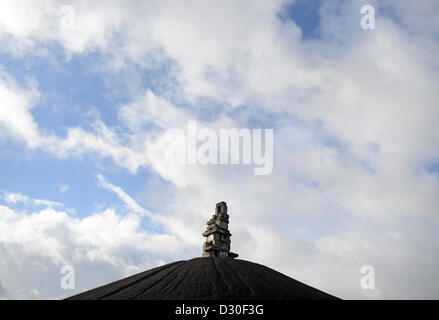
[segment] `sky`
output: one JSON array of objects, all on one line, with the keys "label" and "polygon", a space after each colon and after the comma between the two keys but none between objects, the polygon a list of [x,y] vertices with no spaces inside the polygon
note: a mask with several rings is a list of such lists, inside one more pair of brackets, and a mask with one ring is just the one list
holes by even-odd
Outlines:
[{"label": "sky", "polygon": [[[313,1],[297,0],[213,1],[62,0],[1,0],[0,23],[0,299],[61,299],[159,265],[201,256],[204,229],[218,201],[228,202],[233,251],[242,259],[262,264],[343,299],[439,299],[439,147],[439,56],[439,3],[434,0]],[[273,170],[267,175],[255,175],[252,164],[175,164],[164,161],[169,130],[186,130],[190,121],[217,132],[223,129],[273,129]],[[62,268],[67,265],[74,267],[75,289],[61,288]],[[361,288],[362,266],[372,266],[375,272],[375,288]],[[374,29],[362,29],[363,5],[374,7]]]}]

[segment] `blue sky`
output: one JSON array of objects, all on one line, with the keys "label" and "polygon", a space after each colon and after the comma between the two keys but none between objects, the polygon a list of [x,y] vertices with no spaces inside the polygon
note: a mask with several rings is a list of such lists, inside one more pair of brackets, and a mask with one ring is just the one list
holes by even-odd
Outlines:
[{"label": "blue sky", "polygon": [[[137,63],[127,63],[125,70],[136,70],[135,78],[117,79],[120,74],[124,77],[124,69],[118,74],[111,75],[98,71],[105,67],[107,57],[101,52],[95,51],[79,55],[67,56],[62,47],[56,43],[48,45],[49,56],[26,57],[16,57],[3,53],[1,59],[2,65],[6,72],[14,78],[19,86],[27,86],[30,80],[36,81],[38,89],[42,96],[31,112],[34,119],[41,130],[48,130],[65,137],[67,128],[77,126],[88,126],[92,118],[97,116],[108,126],[118,126],[117,107],[130,101],[130,93],[123,90],[144,90],[149,89],[158,94],[162,92],[163,79],[169,78],[172,82],[172,75],[167,75],[172,64],[171,60],[158,65],[151,70],[142,71]],[[115,167],[110,161],[102,160],[96,166],[96,159],[92,156],[79,159],[57,159],[40,152],[20,154],[21,144],[3,144],[15,156],[1,160],[1,169],[3,173],[2,190],[21,192],[34,198],[49,199],[63,203],[68,207],[74,209],[80,217],[92,214],[96,208],[114,202],[114,195],[96,185],[96,174],[103,171],[110,180],[121,187],[134,197],[145,188],[152,174],[149,169],[141,169],[133,175],[126,170]],[[304,40],[318,36],[319,22],[319,1],[298,1],[284,6],[278,14],[282,22],[293,20],[302,31]],[[230,110],[229,116],[234,117],[240,112],[240,108]],[[249,121],[254,128],[261,126],[261,121]],[[211,119],[208,112],[199,115],[206,120]],[[63,186],[69,188],[65,191],[61,190]],[[39,184],[44,180],[44,188]]]},{"label": "blue sky", "polygon": [[[341,298],[438,298],[438,284],[431,281],[439,265],[435,252],[439,249],[437,212],[439,208],[437,87],[439,60],[430,53],[438,50],[437,5],[433,0],[420,3],[372,1],[375,11],[375,30],[363,30],[360,26],[362,1],[256,1],[250,6],[245,1],[193,2],[186,4],[169,1],[42,1],[32,4],[17,0],[5,6],[0,14],[0,250],[0,298],[36,299],[61,298],[165,263],[200,256],[204,226],[219,201],[227,201],[231,215],[232,249],[243,259],[261,263]],[[252,165],[172,165],[164,161],[167,131],[173,129],[187,130],[188,121],[197,121],[198,127],[213,129],[274,129],[273,171],[267,176],[254,176]],[[59,269],[66,264],[76,267],[77,288],[72,292],[59,288]],[[362,290],[359,286],[361,265],[373,265],[379,278],[376,290]],[[61,8],[71,4],[75,14],[72,26],[65,27]]]},{"label": "blue sky", "polygon": [[[99,72],[103,57],[97,51],[79,56],[67,57],[62,47],[54,45],[49,47],[50,56],[36,57],[12,57],[4,53],[1,60],[4,70],[16,80],[17,85],[26,87],[30,81],[36,82],[41,97],[30,113],[41,130],[51,131],[60,136],[65,136],[68,128],[76,126],[93,126],[92,121],[96,116],[111,127],[118,124],[117,111],[118,106],[129,101],[131,95],[120,92],[113,93],[114,89],[123,91],[123,86],[129,86],[121,80],[111,79],[106,75]],[[80,158],[58,159],[37,150],[31,153],[23,151],[21,142],[6,141],[1,145],[7,154],[0,159],[2,176],[1,189],[16,192],[20,192],[34,198],[51,200],[63,203],[69,208],[73,208],[80,218],[92,214],[97,208],[115,203],[114,195],[96,184],[96,175],[101,172],[105,172],[106,176],[134,197],[146,187],[151,174],[150,170],[144,168],[133,174],[112,164],[107,158],[97,162],[93,155]],[[149,78],[157,71],[139,73],[138,84],[141,88],[155,90],[153,82]],[[126,68],[137,68],[134,63]]]},{"label": "blue sky", "polygon": [[319,10],[321,6],[322,0],[314,0],[308,1],[304,0],[300,0],[290,3],[286,4],[278,14],[281,21],[293,21],[300,28],[302,32],[302,36],[303,40],[318,38],[321,36],[319,28],[320,24],[320,15]]}]

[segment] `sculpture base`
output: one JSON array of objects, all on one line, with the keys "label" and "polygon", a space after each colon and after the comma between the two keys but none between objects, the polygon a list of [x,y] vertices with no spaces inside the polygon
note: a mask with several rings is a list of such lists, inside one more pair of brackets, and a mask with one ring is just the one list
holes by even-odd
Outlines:
[{"label": "sculpture base", "polygon": [[217,252],[213,251],[209,251],[207,252],[203,252],[202,257],[205,258],[213,257],[226,258],[235,258],[239,256],[238,254],[232,252],[228,252],[228,253],[223,251]]}]

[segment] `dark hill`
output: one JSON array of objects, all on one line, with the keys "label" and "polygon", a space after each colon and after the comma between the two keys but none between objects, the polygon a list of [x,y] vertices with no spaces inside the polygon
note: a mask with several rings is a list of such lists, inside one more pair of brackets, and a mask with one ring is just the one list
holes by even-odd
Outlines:
[{"label": "dark hill", "polygon": [[226,300],[235,300],[258,299],[264,300],[283,299],[339,299],[321,291],[304,284],[262,265],[243,260],[227,258],[196,258],[186,261],[179,261],[155,268],[120,280],[74,296],[67,299],[117,299],[121,300],[134,299],[147,300],[152,299],[181,300],[188,299],[201,300],[205,299]]}]

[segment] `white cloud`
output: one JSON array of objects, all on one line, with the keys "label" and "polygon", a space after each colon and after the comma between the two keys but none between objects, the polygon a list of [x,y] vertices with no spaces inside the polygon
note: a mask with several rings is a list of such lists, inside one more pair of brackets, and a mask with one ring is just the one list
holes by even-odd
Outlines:
[{"label": "white cloud", "polygon": [[[72,217],[68,213],[53,209],[49,204],[44,208],[34,211],[31,207],[20,213],[7,206],[0,205],[0,277],[4,286],[8,288],[8,296],[4,291],[1,297],[18,299],[47,298],[58,298],[67,296],[134,273],[170,261],[171,257],[179,256],[184,249],[191,249],[186,244],[171,234],[150,232],[141,227],[144,210],[137,212],[140,207],[134,202],[130,206],[127,214],[121,215],[113,209],[107,209],[84,218]],[[60,272],[62,265],[74,265],[77,291],[63,291],[59,284],[62,276]],[[125,197],[129,197],[120,188],[105,182],[106,187],[116,188]],[[102,277],[93,277],[89,270],[98,270]],[[30,203],[38,200],[26,197]]]},{"label": "white cloud", "polygon": [[[65,1],[45,0],[37,2],[25,0],[19,0],[12,3],[3,3],[0,15],[0,40],[9,44],[9,50],[15,54],[22,55],[36,48],[40,42],[47,43],[51,41],[59,41],[68,52],[79,53],[100,47],[105,48],[112,39],[111,31],[122,23],[122,13],[125,8],[124,1],[114,1],[111,6],[105,6],[106,10],[100,10],[106,1],[97,1],[92,4],[82,1]],[[71,20],[71,24],[67,27],[62,23],[67,19],[67,11],[63,10],[63,6],[72,6],[74,10],[74,16]]]},{"label": "white cloud", "polygon": [[32,107],[39,95],[37,90],[33,87],[28,90],[23,90],[19,88],[15,82],[3,69],[0,64],[0,101],[1,105],[0,112],[0,140],[4,136],[11,136],[26,141],[28,147],[33,148],[39,146],[41,142],[37,125],[34,121],[29,111]]},{"label": "white cloud", "polygon": [[59,191],[63,193],[68,191],[70,188],[70,186],[68,185],[63,185],[65,184],[59,186]]},{"label": "white cloud", "polygon": [[119,111],[119,117],[124,124],[133,132],[138,133],[142,130],[145,125],[150,124],[154,124],[164,129],[174,128],[178,126],[186,125],[187,121],[191,119],[188,113],[178,108],[165,99],[157,96],[150,90],[147,90],[143,96],[133,103],[122,106]]},{"label": "white cloud", "polygon": [[135,213],[143,215],[148,217],[152,217],[153,215],[148,211],[142,207],[132,198],[127,194],[119,187],[112,184],[106,181],[104,177],[100,174],[98,175],[97,176],[98,182],[100,186],[110,191],[115,193],[125,204],[129,210]]},{"label": "white cloud", "polygon": [[40,95],[39,91],[35,88],[26,90],[19,87],[11,76],[4,72],[0,72],[0,102],[2,106],[0,109],[0,140],[6,140],[13,139],[24,144],[31,150],[39,148],[51,153],[60,158],[71,157],[79,157],[85,154],[90,153],[102,158],[109,157],[113,159],[115,163],[128,169],[135,173],[139,167],[148,165],[147,159],[144,154],[144,148],[136,152],[132,152],[131,145],[127,146],[123,144],[123,140],[114,132],[98,119],[93,124],[93,131],[88,131],[80,127],[75,127],[69,128],[65,138],[59,137],[49,130],[41,130],[32,115],[31,109]]},{"label": "white cloud", "polygon": [[35,199],[28,197],[28,196],[21,193],[7,192],[3,192],[3,197],[2,197],[6,203],[11,204],[19,204],[21,203],[28,206],[42,206],[50,208],[59,208],[67,210],[68,212],[72,212],[72,210],[64,207],[65,206],[61,203],[48,200],[40,199]]},{"label": "white cloud", "polygon": [[10,203],[14,203],[21,202],[26,204],[29,203],[30,198],[20,193],[5,193],[3,197],[6,202]]}]

